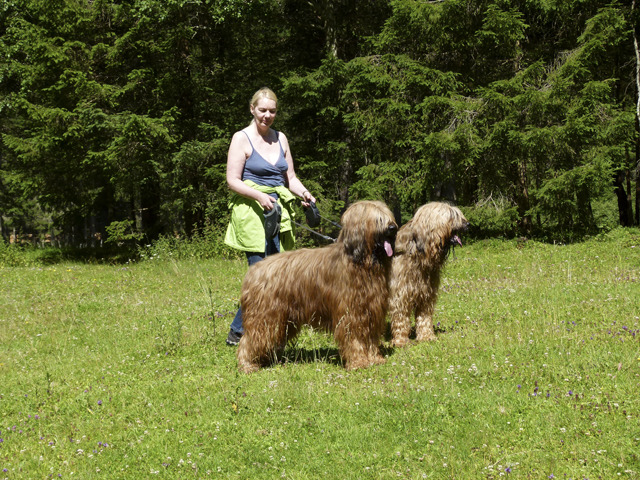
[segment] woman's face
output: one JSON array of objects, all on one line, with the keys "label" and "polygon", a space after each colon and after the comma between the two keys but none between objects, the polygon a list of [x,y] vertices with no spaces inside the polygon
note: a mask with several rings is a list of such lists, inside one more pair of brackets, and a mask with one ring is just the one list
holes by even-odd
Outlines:
[{"label": "woman's face", "polygon": [[265,98],[258,99],[257,105],[251,105],[251,112],[254,117],[255,121],[258,126],[265,127],[270,127],[274,120],[277,112],[276,102],[273,100]]}]

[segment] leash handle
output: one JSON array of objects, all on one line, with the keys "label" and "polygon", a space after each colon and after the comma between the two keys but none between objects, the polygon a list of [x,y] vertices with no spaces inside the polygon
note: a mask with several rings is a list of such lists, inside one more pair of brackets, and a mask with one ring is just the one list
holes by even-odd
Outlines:
[{"label": "leash handle", "polygon": [[307,220],[307,222],[310,228],[314,228],[318,226],[320,222],[321,217],[318,209],[316,206],[315,202],[309,202],[309,206],[304,208],[304,212]]},{"label": "leash handle", "polygon": [[315,202],[310,202],[309,207],[305,207],[304,211],[309,227],[303,225],[299,223],[294,221],[293,223],[298,226],[313,233],[322,238],[334,242],[337,240],[330,237],[322,234],[312,229],[314,227],[320,224],[321,218],[327,221],[336,227],[342,229],[341,225],[326,218],[321,216],[319,211],[316,206]]},{"label": "leash handle", "polygon": [[324,219],[336,227],[342,229],[341,225],[321,215],[320,214],[319,210],[314,202],[310,202],[309,207],[305,207],[303,208],[309,227],[314,228],[320,223],[320,219]]}]

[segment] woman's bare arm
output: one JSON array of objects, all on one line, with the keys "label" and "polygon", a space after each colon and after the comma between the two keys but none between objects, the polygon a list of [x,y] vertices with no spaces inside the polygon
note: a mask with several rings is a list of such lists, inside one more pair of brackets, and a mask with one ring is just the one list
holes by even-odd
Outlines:
[{"label": "woman's bare arm", "polygon": [[302,198],[304,206],[309,206],[309,202],[316,202],[316,200],[297,177],[295,173],[294,165],[287,138],[284,134],[280,133],[280,139],[285,155],[286,160],[288,164],[288,169],[287,173],[289,185],[289,190],[296,195]]}]

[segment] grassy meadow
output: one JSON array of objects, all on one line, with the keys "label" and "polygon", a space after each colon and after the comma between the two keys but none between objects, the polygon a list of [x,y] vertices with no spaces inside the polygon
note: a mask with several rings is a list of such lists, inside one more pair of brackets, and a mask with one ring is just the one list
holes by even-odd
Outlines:
[{"label": "grassy meadow", "polygon": [[619,230],[569,246],[502,240],[479,241],[456,249],[445,270],[437,307],[438,341],[396,350],[385,344],[386,365],[351,372],[344,371],[331,336],[308,329],[286,351],[282,363],[249,376],[237,373],[234,349],[224,343],[237,304],[246,262],[239,260],[172,260],[168,252],[156,252],[152,260],[116,265],[69,263],[0,268],[0,479],[236,478],[241,479],[422,479],[585,479],[640,479],[640,230]]}]

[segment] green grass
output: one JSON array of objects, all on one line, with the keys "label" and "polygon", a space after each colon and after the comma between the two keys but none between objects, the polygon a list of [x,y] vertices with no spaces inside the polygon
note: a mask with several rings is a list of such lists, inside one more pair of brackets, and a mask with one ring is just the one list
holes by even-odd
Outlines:
[{"label": "green grass", "polygon": [[481,241],[456,250],[445,271],[437,309],[438,341],[394,350],[385,341],[386,365],[353,372],[343,370],[331,337],[304,329],[296,344],[287,349],[283,363],[248,376],[237,373],[234,349],[224,345],[246,268],[242,260],[153,260],[117,266],[64,263],[47,266],[0,268],[0,478],[208,478],[293,479],[478,478],[588,479],[640,478],[640,231],[616,229],[609,234],[574,245],[549,245],[532,242]]}]

